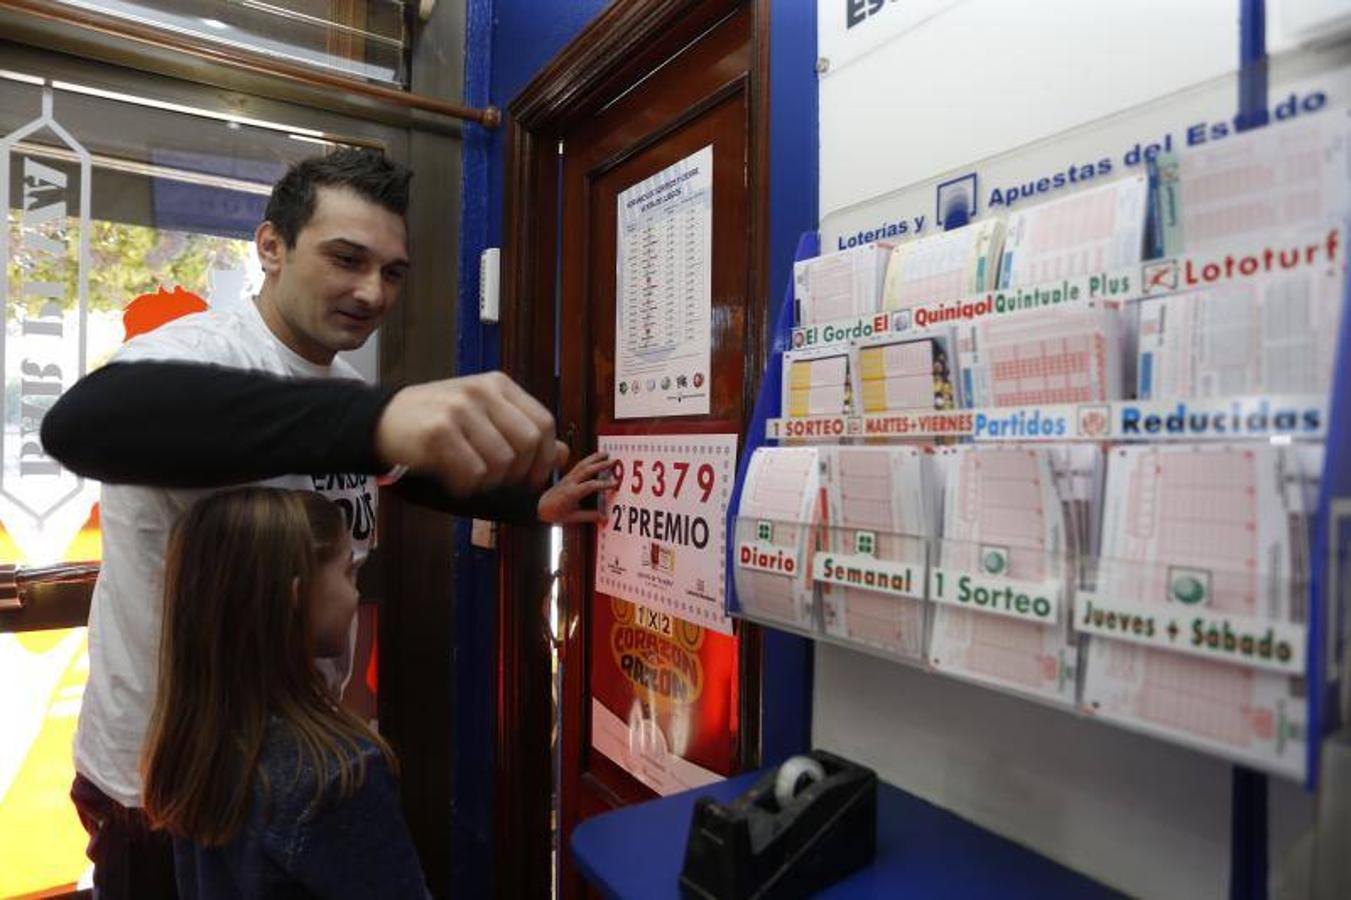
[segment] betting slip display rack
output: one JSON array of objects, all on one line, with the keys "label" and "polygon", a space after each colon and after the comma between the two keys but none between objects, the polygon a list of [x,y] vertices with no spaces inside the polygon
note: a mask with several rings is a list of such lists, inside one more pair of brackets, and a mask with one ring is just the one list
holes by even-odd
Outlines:
[{"label": "betting slip display rack", "polygon": [[[1334,729],[1345,623],[1336,611],[1334,579],[1351,540],[1334,513],[1351,499],[1351,356],[1351,315],[1340,315],[1334,374],[1328,395],[1248,395],[1160,401],[1110,400],[1105,402],[830,415],[787,415],[785,355],[830,345],[830,332],[849,336],[836,349],[870,334],[905,331],[915,324],[884,311],[808,328],[798,324],[790,283],[771,333],[770,351],[728,511],[727,611],[747,620],[976,683],[1223,757],[1239,765],[1316,785],[1319,741]],[[1221,529],[1226,517],[1243,518],[1221,491],[1207,497],[1197,477],[1217,465],[1214,456],[1186,460],[1184,443],[1200,452],[1217,437],[1241,459],[1230,460],[1239,478],[1252,457],[1292,469],[1303,448],[1322,446],[1321,471],[1293,473],[1286,480],[1308,517],[1307,545],[1289,548],[1292,565],[1275,573],[1171,566],[1168,559],[1106,559],[1076,550],[1076,540],[1012,549],[929,529],[908,532],[833,520],[821,478],[843,451],[928,446],[924,452],[954,466],[974,452],[991,461],[1047,445],[1104,447],[1105,467],[1134,465],[1155,477],[1157,491],[1184,482]],[[1218,663],[1245,670],[1241,680],[1302,679],[1303,689],[1238,722],[1221,708],[1206,722],[1186,724],[1203,739],[1167,727],[1169,719],[1195,715],[1200,701],[1151,691],[1149,671],[1139,678],[1139,697],[1118,698],[1124,707],[1147,705],[1161,726],[1098,712],[1120,690],[1121,667],[1142,665],[1143,652],[1175,687],[1180,679],[1200,697],[1232,689],[1229,679],[1188,678]],[[1152,278],[1156,296],[1169,293],[1165,272],[1211,264],[1202,255],[1162,257],[1152,237],[1138,266],[1046,285],[1061,299],[1028,301],[1029,305],[1059,305],[1068,294],[1102,297],[1126,306],[1141,301]],[[800,448],[802,458],[779,460],[785,477],[811,480],[783,504],[742,496],[756,485],[756,452],[765,447]],[[1020,296],[1037,296],[1035,286],[1015,291],[986,290],[967,298],[967,319],[996,318]],[[1286,612],[1277,617],[1198,603],[1225,593],[1284,598]],[[1008,661],[998,678],[982,678],[991,656],[963,660],[982,629],[1004,643],[991,650]],[[1223,424],[1220,434],[1173,433],[1170,421],[1179,416]],[[1235,729],[1255,731],[1262,747],[1252,753],[1228,750],[1225,743]],[[800,238],[796,261],[820,255],[820,237],[809,232]],[[1131,595],[1163,584],[1170,593],[1168,606]],[[1244,494],[1254,519],[1270,501],[1255,486]],[[1133,485],[1132,516],[1146,515],[1147,494]],[[887,465],[864,452],[846,460],[857,469]],[[1149,447],[1174,460],[1166,467],[1141,458]],[[1086,529],[1069,514],[1066,531]],[[1344,226],[1330,240],[1344,242]]]}]

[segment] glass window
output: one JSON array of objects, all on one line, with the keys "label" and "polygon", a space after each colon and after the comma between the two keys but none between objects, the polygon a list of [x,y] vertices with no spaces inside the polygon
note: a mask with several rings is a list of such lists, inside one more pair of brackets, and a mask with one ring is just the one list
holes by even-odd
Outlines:
[{"label": "glass window", "polygon": [[231,47],[236,47],[378,83],[403,87],[407,86],[405,4],[399,0],[225,0],[57,0],[64,5],[93,11]]},{"label": "glass window", "polygon": [[[125,340],[180,315],[215,306],[248,302],[262,280],[251,242],[273,182],[290,164],[343,141],[318,130],[250,118],[111,89],[109,80],[94,74],[78,79],[12,68],[29,57],[7,53],[0,74],[0,194],[6,201],[0,236],[0,307],[5,311],[0,360],[4,381],[0,404],[0,564],[27,566],[101,559],[97,485],[66,471],[44,454],[37,434],[45,411],[83,374],[103,364]],[[68,796],[73,774],[71,746],[88,666],[85,628],[0,634],[0,843],[6,863],[0,866],[0,897],[27,895],[75,885],[88,876],[84,835]],[[372,341],[357,366],[372,379],[376,370]],[[362,625],[368,653],[374,622]]]}]

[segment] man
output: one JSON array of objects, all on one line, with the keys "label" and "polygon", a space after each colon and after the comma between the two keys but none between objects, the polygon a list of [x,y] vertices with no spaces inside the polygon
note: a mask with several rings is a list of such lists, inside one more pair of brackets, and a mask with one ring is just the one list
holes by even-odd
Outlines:
[{"label": "man", "polygon": [[336,353],[361,347],[396,301],[409,267],[405,220],[410,172],[373,151],[344,150],[294,166],[275,187],[254,242],[266,277],[254,304],[185,316],[129,342],[103,367],[76,384],[44,418],[42,437],[46,451],[70,469],[104,483],[101,502],[104,561],[89,613],[90,672],[75,742],[76,782],[71,794],[91,837],[90,852],[101,897],[173,896],[172,856],[166,836],[149,831],[140,808],[139,756],[155,694],[164,552],[170,527],[194,500],[222,486],[252,482],[320,491],[343,508],[358,558],[364,558],[372,542],[377,498],[375,475],[391,472],[393,490],[438,509],[511,521],[595,522],[600,514],[580,508],[581,500],[604,489],[602,458],[591,457],[543,495],[544,482],[567,457],[547,410],[504,375],[493,373],[392,389],[366,385]]}]

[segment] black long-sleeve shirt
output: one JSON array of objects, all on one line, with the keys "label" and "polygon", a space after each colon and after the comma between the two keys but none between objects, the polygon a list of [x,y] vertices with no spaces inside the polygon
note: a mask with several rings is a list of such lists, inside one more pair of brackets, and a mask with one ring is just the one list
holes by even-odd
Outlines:
[{"label": "black long-sleeve shirt", "polygon": [[[103,482],[171,488],[195,488],[243,484],[288,474],[327,472],[378,474],[385,470],[375,451],[375,432],[380,416],[397,389],[343,379],[290,379],[260,372],[190,362],[114,362],[93,372],[68,390],[43,418],[41,436],[46,453],[75,473]],[[390,488],[412,502],[454,514],[519,523],[536,522],[538,493],[521,488],[504,488],[469,497],[453,496],[434,477],[410,472]]]}]

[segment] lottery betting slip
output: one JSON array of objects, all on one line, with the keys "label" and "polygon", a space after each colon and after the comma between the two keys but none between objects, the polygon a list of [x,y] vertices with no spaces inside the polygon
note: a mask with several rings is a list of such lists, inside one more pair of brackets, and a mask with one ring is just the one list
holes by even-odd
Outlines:
[{"label": "lottery betting slip", "polygon": [[1053,282],[1077,276],[1114,271],[1141,263],[1143,257],[1149,190],[1146,176],[1136,175],[1013,212],[1009,218],[1000,267],[999,287],[1006,288]]},{"label": "lottery betting slip", "polygon": [[905,410],[937,410],[954,408],[959,403],[954,376],[954,355],[951,329],[932,329],[902,338],[884,337],[866,339],[856,342],[852,351],[854,362],[852,369],[856,411],[866,414]]},{"label": "lottery betting slip", "polygon": [[736,530],[735,586],[742,606],[749,612],[807,629],[815,629],[813,592],[810,567],[820,510],[821,460],[817,448],[761,447],[753,453],[743,485]]},{"label": "lottery betting slip", "polygon": [[1141,399],[1178,399],[1257,394],[1323,394],[1331,383],[1335,361],[1337,335],[1342,313],[1343,274],[1339,266],[1290,272],[1218,287],[1143,300],[1139,305],[1138,394]]},{"label": "lottery betting slip", "polygon": [[928,540],[937,536],[940,491],[932,452],[918,447],[822,447],[824,493],[826,501],[826,548],[815,559],[814,572],[821,589],[825,631],[916,662],[922,660],[925,631],[924,574]]},{"label": "lottery betting slip", "polygon": [[783,358],[783,396],[785,414],[790,417],[849,414],[852,408],[851,361],[853,354],[848,348],[824,349],[785,352]]},{"label": "lottery betting slip", "polygon": [[1343,115],[1279,122],[1218,141],[1159,156],[1157,161],[1160,222],[1165,256],[1240,249],[1275,234],[1289,235],[1320,230],[1330,223],[1341,220],[1351,206],[1351,158],[1347,148],[1347,122]]},{"label": "lottery betting slip", "polygon": [[1121,399],[1127,332],[1116,309],[1092,305],[1081,308],[1057,310],[1054,315],[1033,311],[966,324],[958,329],[957,348],[961,392],[966,405],[974,408],[1090,402]]},{"label": "lottery betting slip", "polygon": [[1004,239],[1004,223],[998,219],[988,219],[982,222],[899,244],[890,253],[883,286],[882,308],[887,311],[909,309],[921,304],[955,300],[994,288]]},{"label": "lottery betting slip", "polygon": [[[936,670],[1062,705],[1074,704],[1078,651],[1068,632],[1064,585],[1070,573],[1069,560],[1073,530],[1063,447],[986,447],[964,446],[938,452],[944,467],[944,499],[938,563],[948,580],[962,579],[970,588],[963,602],[934,604],[928,662]],[[1022,585],[1038,585],[1033,592],[1051,614],[1039,621],[1007,615],[1013,595],[1025,596]]]},{"label": "lottery betting slip", "polygon": [[[1108,461],[1101,554],[1091,597],[1158,609],[1186,625],[1200,621],[1185,615],[1193,611],[1213,618],[1231,616],[1237,621],[1303,622],[1306,616],[1307,514],[1322,454],[1317,447],[1254,445],[1136,446],[1112,448]],[[1302,677],[1094,635],[1088,641],[1083,702],[1085,712],[1294,777],[1303,773],[1306,710]],[[1081,603],[1075,618],[1091,615],[1091,598]]]},{"label": "lottery betting slip", "polygon": [[794,294],[797,325],[807,325],[851,318],[877,311],[887,268],[887,262],[894,245],[890,243],[877,242],[796,262],[794,266]]}]

